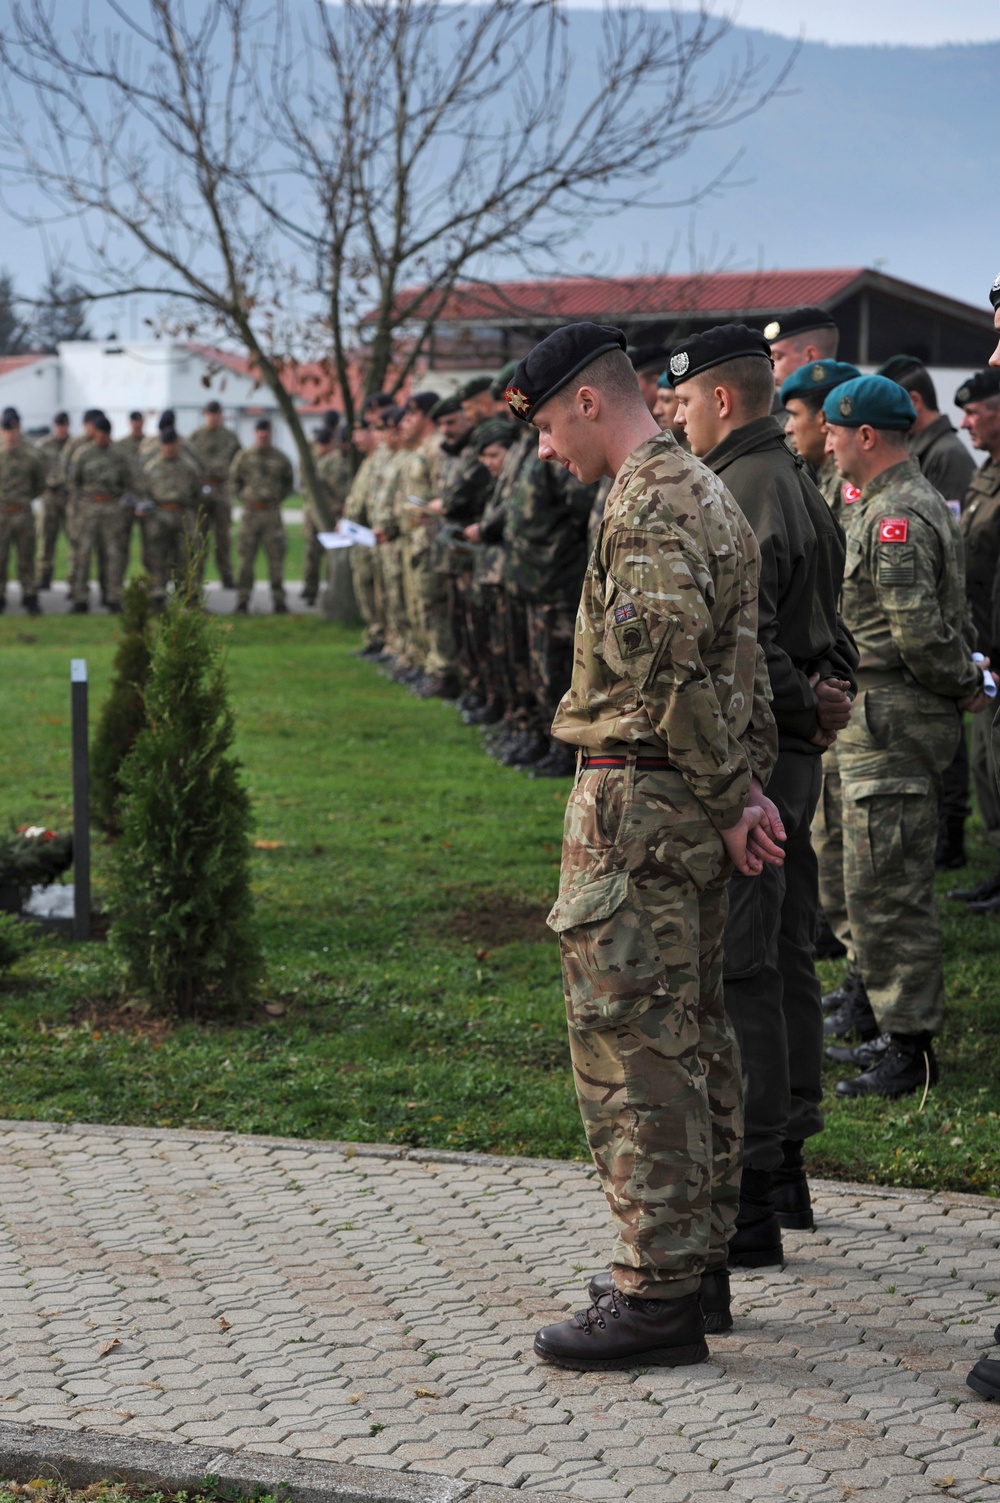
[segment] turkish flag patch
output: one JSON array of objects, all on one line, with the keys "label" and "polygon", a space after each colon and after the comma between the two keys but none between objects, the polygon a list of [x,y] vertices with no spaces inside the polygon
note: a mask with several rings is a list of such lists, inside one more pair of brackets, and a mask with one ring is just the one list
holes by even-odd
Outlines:
[{"label": "turkish flag patch", "polygon": [[881,521],[879,533],[879,543],[906,543],[908,534],[908,520],[904,518],[888,517]]},{"label": "turkish flag patch", "polygon": [[862,492],[859,488],[845,481],[842,487],[842,495],[844,504],[849,505],[854,503],[860,499]]}]

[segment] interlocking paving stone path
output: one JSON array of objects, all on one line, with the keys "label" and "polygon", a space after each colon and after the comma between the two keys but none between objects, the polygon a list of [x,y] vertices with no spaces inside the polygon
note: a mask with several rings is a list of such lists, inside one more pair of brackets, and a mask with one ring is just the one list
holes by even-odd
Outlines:
[{"label": "interlocking paving stone path", "polygon": [[695,1368],[581,1375],[545,1367],[531,1354],[534,1329],[582,1305],[583,1282],[606,1258],[609,1238],[604,1200],[587,1165],[172,1131],[0,1122],[0,1420],[426,1473],[573,1499],[679,1503],[727,1494],[733,1500],[849,1500],[1000,1499],[1000,1411],[965,1388],[966,1370],[991,1347],[1000,1300],[1000,1204],[985,1199],[819,1183],[817,1233],[786,1233],[786,1268],[734,1274],[735,1331],[711,1342],[711,1362]]}]

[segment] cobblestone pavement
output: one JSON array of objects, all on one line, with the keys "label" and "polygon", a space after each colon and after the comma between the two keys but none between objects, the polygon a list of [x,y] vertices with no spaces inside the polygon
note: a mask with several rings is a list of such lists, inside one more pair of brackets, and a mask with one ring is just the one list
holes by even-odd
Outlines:
[{"label": "cobblestone pavement", "polygon": [[734,1275],[735,1332],[711,1341],[711,1362],[695,1368],[581,1376],[545,1367],[531,1355],[535,1327],[581,1305],[584,1279],[603,1263],[609,1241],[604,1204],[589,1168],[581,1165],[170,1131],[0,1123],[0,1419],[401,1470],[575,1499],[680,1503],[726,1493],[734,1500],[973,1499],[1000,1497],[1000,1409],[974,1397],[963,1382],[970,1364],[990,1348],[1000,1303],[1000,1207],[986,1199],[819,1184],[818,1232],[786,1234],[786,1268]]},{"label": "cobblestone pavement", "polygon": [[[216,614],[234,614],[237,596],[235,590],[226,590],[216,581],[208,581],[205,587],[204,598],[206,609]],[[64,615],[70,613],[70,602],[66,585],[57,581],[51,589],[38,592],[43,615]],[[266,581],[256,581],[249,604],[250,614],[271,614],[272,600],[270,588]],[[315,614],[314,608],[308,606],[301,600],[302,580],[285,580],[286,598],[290,614]],[[13,580],[7,584],[6,613],[14,616],[24,615],[20,585]],[[98,615],[109,614],[100,603],[99,586],[92,580],[89,590],[89,604],[91,613]]]}]

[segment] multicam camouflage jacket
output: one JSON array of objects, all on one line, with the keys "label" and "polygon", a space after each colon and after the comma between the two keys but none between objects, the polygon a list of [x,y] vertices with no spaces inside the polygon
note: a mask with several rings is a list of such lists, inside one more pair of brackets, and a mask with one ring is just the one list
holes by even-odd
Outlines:
[{"label": "multicam camouflage jacket", "polygon": [[22,444],[12,449],[0,448],[0,506],[15,506],[27,508],[34,499],[41,495],[47,484],[46,467],[36,451]]}]

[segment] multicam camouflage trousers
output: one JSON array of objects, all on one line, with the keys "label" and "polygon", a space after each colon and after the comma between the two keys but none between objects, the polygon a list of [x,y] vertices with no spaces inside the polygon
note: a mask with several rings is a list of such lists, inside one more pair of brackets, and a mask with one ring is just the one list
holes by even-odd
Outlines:
[{"label": "multicam camouflage trousers", "polygon": [[[204,535],[214,539],[215,559],[220,581],[225,588],[233,588],[233,572],[231,534],[232,530],[232,511],[227,482],[214,485],[210,492],[205,491],[198,509],[199,524]],[[208,554],[206,549],[206,563]]]},{"label": "multicam camouflage trousers", "polygon": [[940,921],[934,894],[934,865],[942,776],[953,757],[961,723],[953,701],[901,681],[860,689],[848,727],[838,736],[838,754],[843,790],[844,873],[847,911],[858,963],[881,1031],[905,1034],[936,1033],[942,1025],[944,998]]},{"label": "multicam camouflage trousers", "polygon": [[65,530],[69,534],[68,506],[69,500],[69,489],[48,487],[42,495],[41,546],[38,566],[39,588],[48,588],[52,580],[56,547],[60,530]]},{"label": "multicam camouflage trousers", "polygon": [[354,597],[365,626],[364,649],[380,649],[384,642],[384,632],[379,617],[379,607],[376,590],[375,549],[358,545],[350,549],[350,560]]},{"label": "multicam camouflage trousers", "polygon": [[122,544],[121,508],[117,499],[99,502],[82,497],[74,503],[73,518],[74,558],[70,592],[74,604],[86,604],[88,600],[88,586],[91,556],[96,551],[103,555],[105,572],[102,581],[106,605],[121,605],[124,559]]},{"label": "multicam camouflage trousers", "polygon": [[532,690],[537,706],[539,729],[547,736],[560,701],[570,685],[572,675],[576,613],[576,606],[533,602],[527,604],[527,628],[529,663]]},{"label": "multicam camouflage trousers", "polygon": [[262,546],[267,557],[269,580],[274,603],[284,602],[283,565],[287,543],[279,504],[258,507],[244,506],[239,528],[239,574],[237,583],[239,604],[248,603],[253,592],[255,559],[258,549]]},{"label": "multicam camouflage trousers", "polygon": [[34,597],[36,588],[34,563],[36,536],[34,517],[30,505],[18,506],[0,506],[0,600],[5,595],[10,551],[16,554],[18,577],[21,585],[22,597]]},{"label": "multicam camouflage trousers", "polygon": [[559,897],[548,920],[560,937],[571,1055],[584,1127],[617,1232],[612,1258],[615,1283],[624,1292],[643,1297],[678,1297],[697,1290],[703,1269],[724,1262],[738,1207],[743,1117],[739,1052],[722,1000],[722,946],[727,906],[726,883],[732,868],[716,830],[677,772],[636,769],[632,752],[626,768],[580,768],[567,806]]},{"label": "multicam camouflage trousers", "polygon": [[[173,580],[175,587],[184,580],[195,541],[201,537],[198,517],[192,508],[186,506],[173,510],[157,509],[147,521],[151,570],[151,595],[154,602],[161,605],[166,597],[168,583]],[[204,551],[199,560],[198,584],[203,573]]]}]

